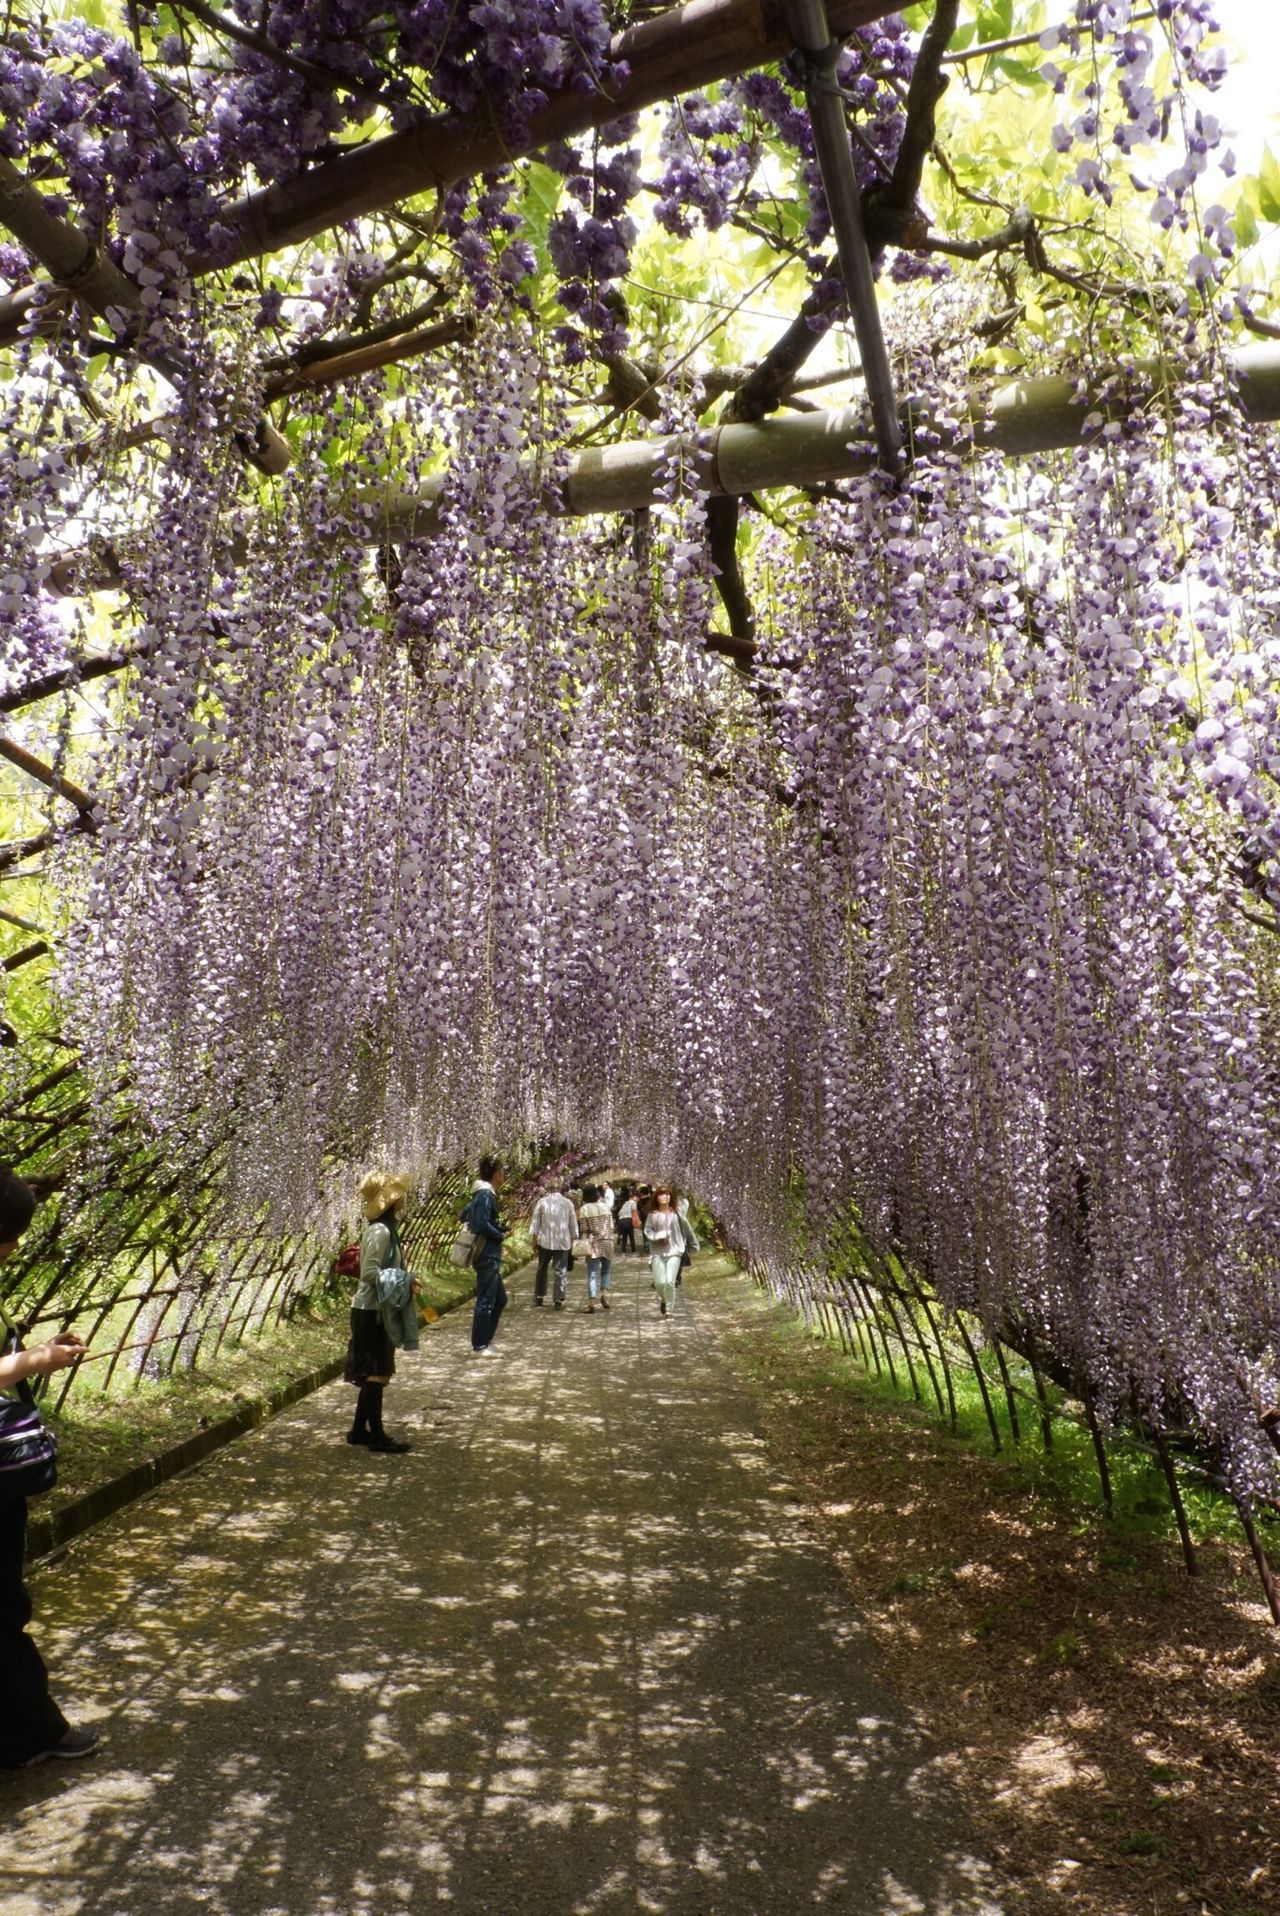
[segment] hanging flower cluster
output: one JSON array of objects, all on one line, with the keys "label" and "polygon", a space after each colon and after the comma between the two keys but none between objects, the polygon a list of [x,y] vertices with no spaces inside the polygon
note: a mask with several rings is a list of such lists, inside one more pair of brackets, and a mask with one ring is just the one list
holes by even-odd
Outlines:
[{"label": "hanging flower cluster", "polygon": [[534,335],[506,329],[444,391],[407,400],[368,451],[412,489],[443,452],[452,470],[436,529],[389,558],[358,492],[335,502],[322,441],[289,478],[275,519],[229,522],[217,465],[178,451],[127,579],[151,646],[96,775],[112,806],[96,842],[67,849],[64,990],[77,1033],[108,1079],[124,1068],[153,1124],[235,1141],[235,1202],[295,1227],[370,1155],[433,1167],[492,1139],[549,1136],[672,1171],[701,1190],[765,1265],[787,1272],[854,1206],[863,1232],[993,1325],[1026,1326],[1087,1378],[1103,1409],[1188,1413],[1223,1446],[1244,1489],[1271,1481],[1252,1408],[1276,1338],[1279,1114],[1274,915],[1279,668],[1274,451],[1234,441],[1201,415],[1099,435],[1077,453],[1017,469],[940,452],[895,493],[874,477],[819,511],[806,549],[761,550],[772,593],[755,688],[729,677],[700,645],[713,608],[699,512],[674,465],[654,512],[601,530],[552,511],[558,470],[521,456],[564,435]]},{"label": "hanging flower cluster", "polygon": [[[533,1138],[657,1168],[698,1189],[781,1287],[815,1262],[852,1212],[867,1242],[925,1272],[946,1302],[1051,1345],[1108,1413],[1191,1419],[1245,1493],[1274,1489],[1274,1455],[1257,1439],[1256,1402],[1275,1382],[1280,1123],[1280,668],[1277,452],[1241,426],[1195,299],[1168,316],[1166,346],[1185,345],[1178,401],[1126,410],[1123,380],[1089,418],[1082,448],[1009,468],[965,445],[968,313],[955,286],[902,297],[894,346],[928,417],[955,422],[898,486],[869,477],[763,539],[746,564],[763,629],[749,683],[706,650],[716,605],[701,502],[674,439],[652,509],[605,522],[572,522],[561,510],[574,338],[547,341],[530,309],[494,301],[467,356],[428,383],[364,375],[314,423],[269,504],[247,503],[228,422],[253,413],[254,377],[222,374],[229,337],[249,362],[254,313],[220,314],[216,338],[181,304],[189,356],[161,461],[114,441],[98,466],[67,458],[47,424],[86,404],[81,373],[29,342],[8,402],[15,425],[47,407],[22,469],[4,474],[5,685],[26,682],[74,657],[76,636],[43,593],[56,526],[77,520],[113,538],[122,626],[139,655],[83,777],[104,798],[97,831],[60,846],[61,995],[112,1118],[120,1078],[146,1122],[227,1162],[226,1209],[293,1229],[318,1216],[373,1158],[433,1169],[489,1143]],[[562,86],[569,24],[586,73],[600,55],[591,8],[414,8],[439,98],[460,106],[484,61],[522,59]],[[638,167],[624,128],[580,169],[577,148],[558,156],[571,196],[547,234],[572,310],[590,318],[624,258]],[[746,86],[694,104],[664,161],[710,156],[701,216],[714,223],[748,179],[745,126],[785,104]],[[1125,51],[1121,155],[1186,102],[1146,96],[1157,70],[1123,0],[1079,18]],[[457,239],[519,245],[506,185],[442,206]],[[843,76],[887,116],[880,79],[905,72],[902,34],[886,24],[872,62]],[[236,162],[272,174],[266,117],[246,109],[225,137]],[[385,518],[387,486],[413,496],[448,468],[431,524]],[[1159,30],[1197,59],[1203,8],[1160,0]],[[700,416],[694,375],[663,423],[674,433]],[[153,82],[124,70],[112,114]],[[46,141],[75,144],[53,100]],[[5,81],[30,91],[32,52]]]}]

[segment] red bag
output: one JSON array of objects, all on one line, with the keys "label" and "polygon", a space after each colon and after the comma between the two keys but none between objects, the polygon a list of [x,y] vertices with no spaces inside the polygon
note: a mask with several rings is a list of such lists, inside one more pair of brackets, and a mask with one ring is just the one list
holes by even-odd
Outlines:
[{"label": "red bag", "polygon": [[350,1278],[359,1276],[361,1255],[359,1244],[349,1244],[341,1251],[336,1260],[334,1268],[337,1276]]}]

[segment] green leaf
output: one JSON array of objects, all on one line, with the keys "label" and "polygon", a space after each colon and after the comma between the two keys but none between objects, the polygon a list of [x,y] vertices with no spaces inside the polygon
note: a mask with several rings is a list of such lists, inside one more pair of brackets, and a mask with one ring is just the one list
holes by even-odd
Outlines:
[{"label": "green leaf", "polygon": [[977,15],[977,39],[979,44],[1010,37],[1013,30],[1013,0],[983,0]]},{"label": "green leaf", "polygon": [[991,65],[1022,87],[1045,87],[1048,83],[1041,75],[1038,64],[1032,65],[1006,54],[999,54],[991,57]]},{"label": "green leaf", "polygon": [[1264,146],[1257,176],[1258,194],[1258,212],[1263,220],[1274,223],[1280,221],[1280,163],[1269,147]]},{"label": "green leaf", "polygon": [[1260,234],[1260,226],[1258,216],[1258,191],[1256,182],[1250,179],[1243,186],[1232,214],[1232,220],[1241,249],[1246,250],[1256,243]]}]

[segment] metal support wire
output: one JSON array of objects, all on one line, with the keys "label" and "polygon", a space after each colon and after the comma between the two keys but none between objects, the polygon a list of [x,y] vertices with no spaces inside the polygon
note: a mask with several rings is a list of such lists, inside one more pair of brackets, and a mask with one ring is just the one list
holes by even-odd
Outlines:
[{"label": "metal support wire", "polygon": [[787,0],[786,16],[799,58],[796,64],[803,81],[847,299],[855,327],[882,467],[891,474],[902,470],[903,442],[891,369],[884,340],[842,95],[834,77],[841,44],[831,40],[824,0]]}]

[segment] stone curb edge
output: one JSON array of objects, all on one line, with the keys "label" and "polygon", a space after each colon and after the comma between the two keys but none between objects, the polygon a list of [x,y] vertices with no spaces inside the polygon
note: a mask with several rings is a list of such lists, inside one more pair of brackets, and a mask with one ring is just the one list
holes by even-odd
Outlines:
[{"label": "stone curb edge", "polygon": [[[206,1459],[209,1455],[340,1376],[346,1359],[340,1355],[212,1425],[83,1495],[50,1517],[35,1517],[28,1525],[26,1556],[30,1563],[50,1557],[79,1536],[145,1494]],[[473,1303],[475,1293],[468,1293],[437,1306],[437,1320],[455,1310]]]}]

